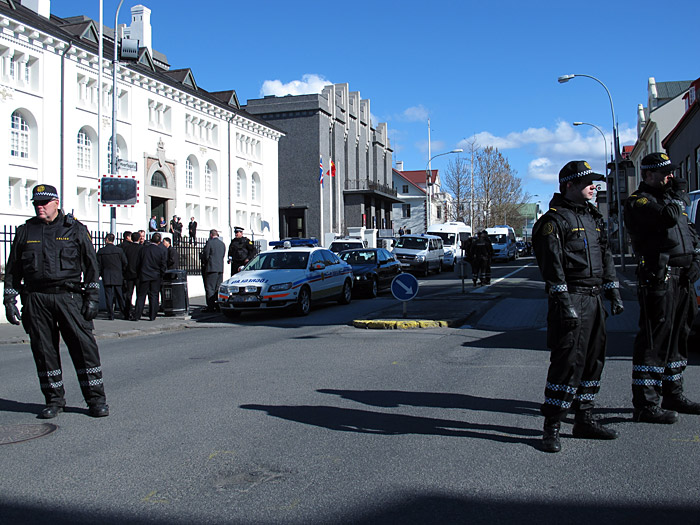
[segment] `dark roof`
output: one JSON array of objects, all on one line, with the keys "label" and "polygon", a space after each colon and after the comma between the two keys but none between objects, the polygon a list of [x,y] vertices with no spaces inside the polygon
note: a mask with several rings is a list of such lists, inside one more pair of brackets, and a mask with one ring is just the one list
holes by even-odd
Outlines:
[{"label": "dark roof", "polygon": [[[92,53],[98,54],[98,40],[83,37],[91,33],[98,25],[88,17],[80,16],[61,18],[53,15],[48,19],[21,5],[15,0],[0,0],[0,12],[26,25],[37,29]],[[153,61],[146,48],[141,48],[138,62],[121,62],[121,66],[138,72],[153,79],[191,94],[221,108],[233,112],[285,135],[283,130],[227,102],[196,86],[193,75],[188,68],[180,70],[165,70],[154,66]],[[107,33],[105,25],[103,48],[103,57],[111,61],[114,53],[114,38],[107,38]],[[189,71],[191,76],[184,75],[183,79],[192,78],[192,86],[173,78],[166,73]],[[114,34],[112,29],[109,34]]]},{"label": "dark roof", "polygon": [[688,90],[693,80],[688,81],[681,81],[659,82],[656,83],[657,94],[659,99],[670,99],[674,98]]}]

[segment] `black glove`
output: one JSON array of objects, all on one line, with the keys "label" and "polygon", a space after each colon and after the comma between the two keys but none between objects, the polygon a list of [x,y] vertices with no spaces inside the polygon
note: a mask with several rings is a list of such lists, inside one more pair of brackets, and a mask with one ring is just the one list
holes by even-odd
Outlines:
[{"label": "black glove", "polygon": [[691,205],[690,198],[687,193],[688,181],[684,179],[674,177],[670,179],[669,189],[669,193],[672,198],[681,202],[683,207]]},{"label": "black glove", "polygon": [[605,290],[605,296],[611,303],[611,313],[613,316],[621,314],[624,310],[624,306],[620,294],[619,289],[615,288]]},{"label": "black glove", "polygon": [[99,310],[99,302],[92,299],[84,298],[81,313],[86,321],[91,321],[96,318]]},{"label": "black glove", "polygon": [[558,292],[553,295],[558,303],[559,309],[560,321],[565,331],[570,332],[575,330],[580,324],[580,320],[577,313],[574,308],[570,296],[568,292]]},{"label": "black glove", "polygon": [[21,316],[16,304],[16,296],[12,296],[4,298],[5,310],[6,319],[12,324],[16,325],[20,325]]},{"label": "black glove", "polygon": [[689,269],[687,274],[689,282],[693,285],[700,277],[700,262],[694,261],[691,265]]}]

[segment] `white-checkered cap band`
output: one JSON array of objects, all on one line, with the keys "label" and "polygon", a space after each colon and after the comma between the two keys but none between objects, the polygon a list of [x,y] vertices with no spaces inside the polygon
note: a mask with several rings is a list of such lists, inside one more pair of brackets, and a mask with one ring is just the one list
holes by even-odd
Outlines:
[{"label": "white-checkered cap band", "polygon": [[592,170],[585,170],[587,171],[580,172],[560,179],[560,182],[567,182],[571,180],[573,180],[577,178],[583,177],[590,174],[594,174],[596,173]]},{"label": "white-checkered cap band", "polygon": [[660,168],[671,164],[671,160],[665,160],[663,162],[651,165],[641,165],[641,169],[644,170],[651,170]]}]

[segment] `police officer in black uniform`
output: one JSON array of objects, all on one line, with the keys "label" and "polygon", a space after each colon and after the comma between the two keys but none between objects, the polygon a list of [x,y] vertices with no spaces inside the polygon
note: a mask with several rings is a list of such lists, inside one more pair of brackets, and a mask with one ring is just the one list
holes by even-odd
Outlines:
[{"label": "police officer in black uniform", "polygon": [[613,261],[608,246],[602,216],[590,201],[595,193],[594,180],[605,180],[602,175],[595,173],[586,161],[573,161],[566,164],[559,173],[560,193],[555,193],[550,203],[550,210],[537,221],[533,230],[533,244],[537,261],[549,296],[547,341],[551,352],[544,402],[540,409],[545,418],[542,447],[546,452],[558,452],[561,448],[559,433],[562,421],[571,408],[575,410],[574,437],[590,439],[614,439],[618,437],[617,431],[605,427],[593,419],[592,412],[604,364],[606,345],[605,313],[601,293],[611,301],[611,312],[614,316],[624,311]]},{"label": "police officer in black uniform", "polygon": [[491,275],[491,262],[493,254],[493,249],[491,241],[486,230],[482,230],[472,242],[470,247],[471,253],[472,275],[473,284],[476,288],[478,280],[483,285],[490,285]]},{"label": "police officer in black uniform", "polygon": [[228,261],[231,265],[231,276],[237,273],[239,267],[250,261],[256,254],[256,250],[254,245],[248,238],[243,236],[244,229],[236,226],[234,229],[234,234],[235,236],[230,245],[228,252]]},{"label": "police officer in black uniform", "polygon": [[[93,333],[93,319],[97,316],[99,291],[97,258],[87,228],[71,216],[63,213],[59,207],[59,197],[55,187],[41,184],[33,188],[32,199],[37,215],[18,227],[8,260],[4,284],[4,302],[8,321],[14,324],[22,324],[29,337],[41,388],[46,404],[38,417],[46,419],[55,418],[65,405],[64,390],[59,349],[59,337],[63,338],[75,367],[84,399],[90,416],[103,417],[109,414],[104,389],[99,353]],[[16,305],[17,294],[21,296],[23,306],[21,317]]]},{"label": "police officer in black uniform", "polygon": [[640,311],[639,331],[634,343],[632,383],[634,420],[640,422],[671,424],[678,420],[678,413],[700,414],[700,403],[690,401],[683,393],[683,375],[688,359],[688,339],[697,308],[693,284],[700,276],[700,247],[695,229],[684,211],[688,203],[685,183],[672,175],[677,168],[664,153],[653,153],[644,157],[641,162],[642,181],[638,189],[626,200],[624,212],[625,223],[639,262],[637,270]]}]

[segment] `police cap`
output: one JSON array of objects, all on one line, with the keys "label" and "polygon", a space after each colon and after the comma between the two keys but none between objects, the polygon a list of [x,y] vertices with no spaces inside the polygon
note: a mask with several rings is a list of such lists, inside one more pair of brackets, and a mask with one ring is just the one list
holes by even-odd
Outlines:
[{"label": "police cap", "polygon": [[57,191],[55,187],[50,185],[40,184],[33,188],[32,193],[32,201],[50,201],[54,199],[59,199]]},{"label": "police cap", "polygon": [[672,163],[667,155],[664,153],[655,152],[645,156],[641,162],[640,168],[644,171],[654,171],[664,173],[672,172],[678,169],[678,165]]},{"label": "police cap", "polygon": [[595,181],[601,181],[606,180],[604,176],[593,171],[589,163],[580,159],[579,161],[572,161],[566,164],[559,172],[559,182],[562,183],[571,181],[577,183],[584,183],[589,184]]},{"label": "police cap", "polygon": [[237,226],[235,226],[234,229],[234,233],[240,233],[244,232],[244,228]]}]

